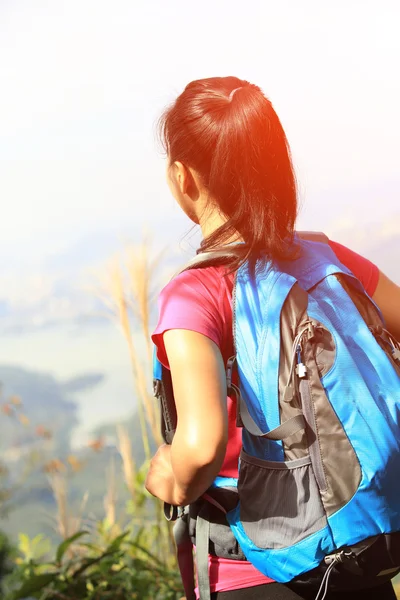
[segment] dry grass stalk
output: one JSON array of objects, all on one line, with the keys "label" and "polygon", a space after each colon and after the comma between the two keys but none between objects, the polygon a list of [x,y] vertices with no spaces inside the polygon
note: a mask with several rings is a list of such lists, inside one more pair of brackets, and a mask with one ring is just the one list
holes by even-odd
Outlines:
[{"label": "dry grass stalk", "polygon": [[83,520],[83,516],[89,497],[88,491],[84,494],[77,516],[71,516],[68,504],[68,487],[66,474],[58,472],[53,472],[48,478],[56,503],[57,510],[56,519],[56,528],[60,536],[64,539],[66,539],[81,529]]},{"label": "dry grass stalk", "polygon": [[78,513],[78,518],[77,516],[75,527],[77,532],[82,526],[84,511],[85,511],[89,498],[89,493],[90,492],[86,491],[83,496],[81,504]]},{"label": "dry grass stalk", "polygon": [[[151,371],[152,349],[150,334],[150,304],[154,296],[151,291],[151,283],[155,269],[161,257],[150,260],[149,244],[145,240],[140,247],[128,248],[123,268],[118,258],[108,265],[108,279],[101,297],[105,305],[109,308],[116,319],[127,343],[138,402],[138,409],[141,431],[146,458],[150,459],[150,448],[148,432],[148,427],[156,445],[160,445],[162,441],[159,425],[159,408],[148,388],[148,375]],[[130,317],[130,311],[135,316],[139,324],[145,345],[145,363],[140,358],[140,353],[133,339]],[[128,287],[124,274],[125,270],[128,275]]]},{"label": "dry grass stalk", "polygon": [[104,499],[104,506],[106,519],[108,524],[112,527],[116,524],[116,514],[117,492],[116,481],[115,466],[115,462],[114,457],[111,457],[109,466],[107,470],[106,476],[107,486],[107,493]]},{"label": "dry grass stalk", "polygon": [[117,426],[118,445],[118,449],[122,459],[123,467],[124,479],[132,499],[134,499],[136,494],[135,485],[136,471],[136,467],[132,452],[131,442],[126,428],[121,425]]},{"label": "dry grass stalk", "polygon": [[[150,371],[150,366],[152,362],[152,350],[150,324],[150,307],[154,297],[151,286],[155,270],[161,259],[161,254],[153,259],[150,256],[150,247],[149,240],[145,238],[141,245],[127,249],[125,263],[129,278],[129,285],[132,298],[129,304],[138,321],[143,337],[145,343],[146,353],[146,361]],[[138,386],[141,391],[147,419],[149,423],[154,440],[158,446],[162,442],[158,425],[159,421],[159,412],[158,407],[148,389],[146,383],[147,377],[142,364],[138,365],[137,371],[138,379]]]},{"label": "dry grass stalk", "polygon": [[129,281],[132,298],[130,305],[139,322],[146,345],[147,357],[147,361],[150,363],[152,359],[152,347],[150,337],[150,307],[155,298],[154,292],[152,289],[152,281],[154,277],[154,273],[161,260],[161,253],[151,259],[150,254],[150,244],[148,238],[145,238],[143,242],[137,246],[131,246],[127,248],[126,253],[125,265],[129,276]]},{"label": "dry grass stalk", "polygon": [[49,477],[49,482],[56,502],[57,510],[57,515],[56,519],[58,532],[63,539],[70,537],[70,524],[68,508],[67,491],[67,482],[65,476],[58,472],[54,472]]},{"label": "dry grass stalk", "polygon": [[144,393],[146,393],[146,387],[143,383],[143,368],[140,364],[133,340],[129,315],[129,311],[127,297],[125,289],[123,273],[119,261],[115,260],[110,266],[108,271],[109,279],[108,288],[109,300],[113,309],[114,314],[127,343],[132,371],[135,389],[138,401],[138,410],[144,449],[146,458],[150,459],[150,446],[147,428],[144,401]]}]

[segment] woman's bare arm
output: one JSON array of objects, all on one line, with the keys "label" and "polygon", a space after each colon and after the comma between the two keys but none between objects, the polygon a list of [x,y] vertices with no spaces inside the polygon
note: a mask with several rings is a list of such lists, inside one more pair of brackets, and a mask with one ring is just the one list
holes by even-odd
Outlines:
[{"label": "woman's bare arm", "polygon": [[373,299],[379,307],[382,312],[384,318],[388,329],[396,339],[400,341],[400,287],[390,280],[387,276],[380,272],[377,288],[373,296]]},{"label": "woman's bare arm", "polygon": [[197,499],[211,484],[220,471],[225,455],[228,436],[227,395],[224,363],[219,349],[215,343],[202,334],[185,330],[169,330],[164,335],[164,343],[170,366],[178,419],[178,424],[171,448],[171,464],[175,480],[176,504],[188,504]]}]

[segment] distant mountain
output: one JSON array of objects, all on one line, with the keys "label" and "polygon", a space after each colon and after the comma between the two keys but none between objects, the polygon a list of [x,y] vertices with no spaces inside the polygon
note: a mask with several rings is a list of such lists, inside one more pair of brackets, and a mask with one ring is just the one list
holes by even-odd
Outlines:
[{"label": "distant mountain", "polygon": [[99,373],[92,374],[86,374],[75,377],[70,379],[65,382],[60,384],[65,393],[70,394],[77,393],[94,387],[102,383],[104,379],[104,375]]},{"label": "distant mountain", "polygon": [[[0,530],[5,530],[14,540],[20,531],[32,536],[43,532],[55,538],[54,528],[56,513],[56,504],[44,466],[58,469],[58,460],[68,467],[69,473],[66,479],[68,502],[73,515],[78,515],[84,494],[88,493],[90,500],[84,512],[84,518],[104,518],[104,501],[107,491],[107,471],[112,462],[115,466],[118,497],[119,515],[123,512],[124,501],[128,498],[124,482],[120,456],[116,447],[115,426],[110,429],[110,434],[103,444],[101,431],[92,433],[99,441],[99,447],[86,446],[74,451],[70,444],[72,432],[78,422],[74,394],[98,385],[103,379],[102,373],[88,373],[63,382],[49,374],[33,372],[20,368],[0,365],[1,396],[0,401],[0,490],[17,485],[9,504],[9,514],[6,520],[0,522]],[[136,418],[129,430],[131,436],[134,455],[140,466],[143,459],[143,451],[140,441],[139,423]],[[8,469],[8,475],[4,473],[4,468]]]},{"label": "distant mountain", "polygon": [[51,442],[49,450],[52,454],[64,454],[70,450],[70,442],[72,430],[78,424],[77,409],[73,394],[87,388],[97,386],[103,379],[103,374],[85,374],[65,382],[61,382],[49,374],[30,371],[17,367],[0,365],[0,380],[2,388],[0,402],[1,435],[0,440],[0,454],[17,461],[19,456],[24,455],[25,449],[38,442],[42,429],[51,431]]}]

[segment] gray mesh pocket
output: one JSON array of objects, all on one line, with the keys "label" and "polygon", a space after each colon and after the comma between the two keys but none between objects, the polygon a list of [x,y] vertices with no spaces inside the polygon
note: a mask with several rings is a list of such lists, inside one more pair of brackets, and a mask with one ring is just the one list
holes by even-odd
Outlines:
[{"label": "gray mesh pocket", "polygon": [[324,528],[327,523],[326,516],[312,469],[309,457],[302,458],[287,462],[277,462],[267,461],[250,456],[242,450],[238,487],[240,502],[240,519],[246,534],[257,547],[265,549],[276,549],[291,546],[313,533]]}]

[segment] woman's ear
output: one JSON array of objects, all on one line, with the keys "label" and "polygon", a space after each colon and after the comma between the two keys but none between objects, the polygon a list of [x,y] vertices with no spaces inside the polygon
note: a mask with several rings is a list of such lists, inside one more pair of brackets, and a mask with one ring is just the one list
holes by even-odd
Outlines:
[{"label": "woman's ear", "polygon": [[179,161],[175,161],[172,166],[173,170],[173,175],[180,191],[182,195],[186,195],[190,186],[190,180],[192,179],[191,174],[188,168],[184,164]]}]

